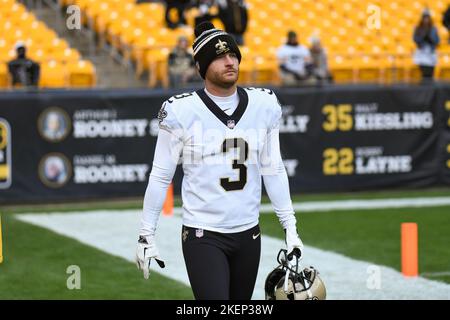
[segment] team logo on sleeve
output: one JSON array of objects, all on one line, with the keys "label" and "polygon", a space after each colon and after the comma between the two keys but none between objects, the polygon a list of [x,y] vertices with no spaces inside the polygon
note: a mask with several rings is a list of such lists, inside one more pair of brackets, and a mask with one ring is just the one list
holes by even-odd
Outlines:
[{"label": "team logo on sleeve", "polygon": [[165,104],[164,104],[159,111],[158,114],[157,118],[158,118],[160,124],[167,116],[167,111],[165,111]]}]

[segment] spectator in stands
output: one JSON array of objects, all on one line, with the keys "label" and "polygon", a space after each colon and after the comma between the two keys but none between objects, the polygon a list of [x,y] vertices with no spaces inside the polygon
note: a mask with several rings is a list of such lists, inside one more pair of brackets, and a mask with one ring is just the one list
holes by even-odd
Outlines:
[{"label": "spectator in stands", "polygon": [[197,7],[198,11],[198,15],[195,17],[194,22],[194,27],[200,24],[200,23],[208,21],[211,22],[216,16],[212,15],[210,12],[211,7],[215,4],[213,0],[196,0],[195,3],[196,8]]},{"label": "spectator in stands", "polygon": [[414,56],[414,60],[417,65],[419,65],[422,75],[422,82],[429,82],[433,80],[434,69],[437,62],[437,55],[435,51],[436,48],[439,43],[439,38],[437,30],[433,23],[429,9],[424,9],[421,19],[414,31],[414,40],[417,46]]},{"label": "spectator in stands", "polygon": [[[446,28],[449,33],[450,33],[450,4],[444,13],[442,23]],[[449,36],[448,41],[450,44],[450,38]]]},{"label": "spectator in stands", "polygon": [[20,41],[15,44],[16,55],[17,54],[16,58],[12,60],[8,63],[8,67],[11,79],[12,86],[21,86],[25,87],[36,86],[38,85],[40,72],[40,68],[39,64],[31,60],[26,57],[26,48],[24,42]]},{"label": "spectator in stands", "polygon": [[306,82],[310,77],[310,67],[312,62],[309,50],[298,42],[297,35],[294,31],[289,31],[288,36],[287,43],[282,46],[278,49],[277,55],[279,62],[280,74],[283,85],[297,85]]},{"label": "spectator in stands", "polygon": [[327,55],[325,50],[322,46],[321,42],[319,38],[314,35],[311,39],[311,46],[309,50],[311,57],[311,71],[312,75],[317,81],[319,83],[331,82],[332,78],[328,68]]},{"label": "spectator in stands", "polygon": [[248,10],[244,0],[217,0],[218,8],[218,17],[222,22],[224,26],[225,31],[230,34],[234,37],[238,45],[244,45],[244,38],[243,36],[245,32],[247,27],[248,17]]},{"label": "spectator in stands", "polygon": [[181,87],[185,86],[188,82],[193,82],[200,79],[198,78],[193,57],[188,51],[188,40],[185,36],[180,36],[176,46],[169,55],[168,61],[169,77],[171,86],[176,87]]},{"label": "spectator in stands", "polygon": [[[165,0],[166,4],[165,18],[166,24],[168,28],[174,29],[180,26],[185,25],[187,24],[185,15],[185,11],[188,7],[190,0]],[[178,17],[178,21],[172,21],[171,17],[170,16],[170,12],[173,8],[177,10]]]}]

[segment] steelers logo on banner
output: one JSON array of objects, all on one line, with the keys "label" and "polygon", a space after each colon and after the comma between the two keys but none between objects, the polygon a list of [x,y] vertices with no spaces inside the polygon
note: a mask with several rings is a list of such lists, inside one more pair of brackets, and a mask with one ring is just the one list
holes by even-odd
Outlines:
[{"label": "steelers logo on banner", "polygon": [[0,117],[0,189],[6,189],[10,187],[11,183],[11,167],[12,163],[11,154],[11,131],[9,123],[4,119]]},{"label": "steelers logo on banner", "polygon": [[70,119],[68,115],[63,109],[56,107],[50,107],[42,112],[38,119],[38,129],[41,136],[46,140],[50,142],[59,142],[66,138],[69,133],[71,129],[71,123]]},{"label": "steelers logo on banner", "polygon": [[43,157],[39,164],[39,176],[41,181],[47,186],[53,188],[59,188],[63,186],[68,182],[72,175],[72,169],[71,165],[69,161],[63,154],[57,153],[50,153]]}]

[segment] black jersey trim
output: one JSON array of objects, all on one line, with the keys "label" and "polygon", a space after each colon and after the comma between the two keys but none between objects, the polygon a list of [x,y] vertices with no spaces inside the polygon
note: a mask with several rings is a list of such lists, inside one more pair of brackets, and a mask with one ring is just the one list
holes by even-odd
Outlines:
[{"label": "black jersey trim", "polygon": [[228,121],[233,120],[236,126],[239,121],[243,115],[247,107],[248,103],[248,96],[246,91],[242,87],[237,87],[237,91],[239,98],[239,103],[236,109],[232,115],[228,115],[209,97],[203,89],[196,91],[197,94],[210,111],[226,126],[228,127]]}]

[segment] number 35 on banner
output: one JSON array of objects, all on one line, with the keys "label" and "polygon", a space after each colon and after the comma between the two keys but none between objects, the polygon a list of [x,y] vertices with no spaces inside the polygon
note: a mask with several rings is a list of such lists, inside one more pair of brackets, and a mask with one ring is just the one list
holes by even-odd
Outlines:
[{"label": "number 35 on banner", "polygon": [[11,184],[11,164],[12,166],[11,157],[11,131],[9,123],[4,119],[0,117],[0,189],[7,189]]}]

